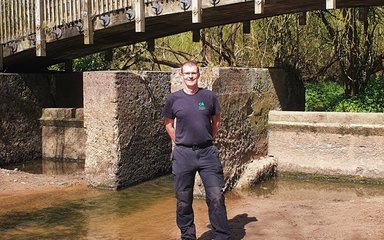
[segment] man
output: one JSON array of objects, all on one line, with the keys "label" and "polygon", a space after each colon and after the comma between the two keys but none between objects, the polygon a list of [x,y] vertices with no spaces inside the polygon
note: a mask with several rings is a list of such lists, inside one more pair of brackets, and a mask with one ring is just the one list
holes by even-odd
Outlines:
[{"label": "man", "polygon": [[209,213],[209,218],[212,226],[213,238],[217,240],[230,239],[230,231],[229,229],[223,191],[224,183],[223,172],[219,157],[218,149],[212,143],[219,129],[220,123],[220,107],[217,99],[213,92],[198,87],[198,80],[200,75],[198,66],[194,62],[188,61],[181,68],[181,78],[184,85],[183,89],[169,95],[162,113],[165,123],[166,130],[175,145],[172,155],[172,170],[174,177],[174,187],[177,201],[176,220],[181,232],[181,239],[196,239],[196,231],[194,221],[194,214],[192,206],[193,198],[193,189],[196,172],[198,171],[204,185]]}]

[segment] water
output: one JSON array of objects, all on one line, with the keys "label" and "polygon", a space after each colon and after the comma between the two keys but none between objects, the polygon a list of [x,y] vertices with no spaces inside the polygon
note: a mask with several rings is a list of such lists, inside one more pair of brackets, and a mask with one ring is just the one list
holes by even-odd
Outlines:
[{"label": "water", "polygon": [[7,165],[2,167],[3,168],[10,170],[18,169],[20,171],[36,174],[56,175],[69,174],[84,171],[85,160],[78,160],[56,159],[39,159],[35,160],[26,162]]},{"label": "water", "polygon": [[[175,204],[171,176],[161,178],[117,192],[91,189],[84,191],[70,193],[67,197],[62,191],[39,197],[33,196],[24,196],[26,205],[0,210],[0,239],[166,239],[178,239],[178,230],[175,225]],[[248,191],[234,191],[226,195],[226,201],[230,224],[235,239],[280,239],[276,235],[285,228],[278,225],[287,214],[290,206],[294,208],[295,212],[302,211],[309,215],[317,204],[326,204],[351,203],[384,197],[384,187],[380,185],[338,183],[281,177],[259,184]],[[209,224],[204,200],[194,200],[194,206],[199,239],[210,239]],[[383,212],[376,212],[380,219]],[[263,227],[269,220],[271,225],[265,225],[265,230]],[[277,214],[269,219],[269,214]],[[279,207],[285,210],[281,214]],[[39,204],[32,204],[35,200]],[[289,225],[286,229],[293,229]],[[273,229],[275,226],[279,231]]]}]

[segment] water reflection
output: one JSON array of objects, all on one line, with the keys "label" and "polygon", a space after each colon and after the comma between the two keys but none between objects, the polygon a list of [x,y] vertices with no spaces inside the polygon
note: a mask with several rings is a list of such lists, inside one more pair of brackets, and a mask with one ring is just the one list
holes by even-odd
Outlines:
[{"label": "water reflection", "polygon": [[[51,207],[36,209],[27,209],[23,211],[8,213],[0,216],[0,233],[1,239],[110,239],[130,239],[127,234],[131,230],[136,231],[139,227],[131,228],[135,223],[146,227],[145,221],[151,221],[157,213],[147,217],[138,221],[137,217],[129,218],[139,212],[146,212],[156,202],[173,201],[173,197],[170,177],[165,177],[118,192],[102,191],[97,197],[91,198],[81,198],[77,200]],[[159,211],[169,217],[170,214],[169,209],[164,212]],[[174,205],[171,202],[172,210],[172,214]],[[147,230],[143,230],[143,234]]]},{"label": "water reflection", "polygon": [[38,159],[22,163],[12,164],[2,167],[10,170],[18,169],[17,170],[31,173],[35,174],[58,175],[69,174],[84,171],[85,160],[79,159],[80,160],[60,159]]}]

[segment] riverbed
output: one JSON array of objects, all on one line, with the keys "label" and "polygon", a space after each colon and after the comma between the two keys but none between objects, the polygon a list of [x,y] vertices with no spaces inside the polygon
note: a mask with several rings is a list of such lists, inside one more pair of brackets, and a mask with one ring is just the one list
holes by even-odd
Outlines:
[{"label": "riverbed", "polygon": [[[170,239],[179,239],[179,233],[175,223],[175,201],[172,189],[172,178],[168,176],[119,191],[99,190],[88,187],[81,174],[61,176],[49,176],[1,169],[0,174],[0,239]],[[233,191],[226,194],[226,203],[233,239],[380,239],[384,239],[384,189],[383,185],[349,183],[322,181],[314,179],[299,179],[283,177],[277,178],[260,184],[246,191]],[[199,239],[204,240],[211,239],[205,200],[194,200],[195,220]]]}]

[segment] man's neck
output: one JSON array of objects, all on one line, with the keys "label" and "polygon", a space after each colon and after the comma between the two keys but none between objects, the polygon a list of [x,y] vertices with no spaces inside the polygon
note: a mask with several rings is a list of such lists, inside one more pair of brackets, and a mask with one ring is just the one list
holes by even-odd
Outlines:
[{"label": "man's neck", "polygon": [[184,88],[183,89],[183,90],[186,94],[191,95],[195,94],[199,89],[198,87],[190,88],[186,87]]}]

